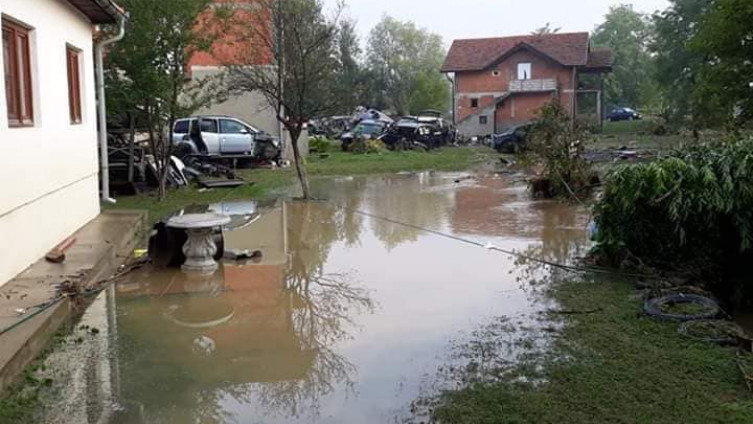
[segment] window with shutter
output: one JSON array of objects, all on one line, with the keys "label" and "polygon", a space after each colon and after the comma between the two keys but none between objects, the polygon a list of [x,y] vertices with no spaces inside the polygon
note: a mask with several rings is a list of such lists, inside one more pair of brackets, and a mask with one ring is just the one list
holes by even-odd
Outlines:
[{"label": "window with shutter", "polygon": [[80,72],[80,50],[74,48],[69,46],[67,49],[67,62],[68,84],[69,102],[70,120],[71,124],[80,124],[82,120],[81,93]]},{"label": "window with shutter", "polygon": [[33,103],[30,55],[29,29],[3,18],[2,23],[2,36],[7,115],[9,127],[33,126]]}]

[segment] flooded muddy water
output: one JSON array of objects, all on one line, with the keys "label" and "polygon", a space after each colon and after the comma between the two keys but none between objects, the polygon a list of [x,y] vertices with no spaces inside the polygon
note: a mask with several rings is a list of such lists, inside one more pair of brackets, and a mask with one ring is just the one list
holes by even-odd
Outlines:
[{"label": "flooded muddy water", "polygon": [[527,290],[527,271],[516,258],[419,229],[425,229],[565,263],[586,251],[588,213],[574,206],[550,201],[532,201],[524,186],[511,177],[424,173],[388,176],[318,180],[314,185],[317,202],[282,201],[266,207],[242,201],[217,206],[228,213],[248,216],[255,207],[259,219],[237,219],[225,233],[225,248],[261,250],[264,256],[257,261],[224,262],[213,276],[190,277],[177,270],[146,268],[130,274],[97,298],[73,336],[78,341],[52,355],[50,368],[69,367],[56,377],[61,396],[46,408],[44,422],[67,422],[132,423],[377,423],[411,421],[411,403],[433,385],[429,381],[452,358],[453,340],[500,319],[518,321],[551,305]]}]

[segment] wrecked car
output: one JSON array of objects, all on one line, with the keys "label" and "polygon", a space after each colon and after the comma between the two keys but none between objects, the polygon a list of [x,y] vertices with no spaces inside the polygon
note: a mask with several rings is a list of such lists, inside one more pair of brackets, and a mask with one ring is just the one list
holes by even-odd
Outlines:
[{"label": "wrecked car", "polygon": [[447,144],[454,138],[454,131],[443,129],[436,118],[421,116],[405,116],[389,128],[380,138],[390,150],[403,150],[416,148],[431,149],[437,148]]},{"label": "wrecked car", "polygon": [[492,142],[492,146],[498,153],[517,153],[525,149],[527,137],[529,133],[533,128],[535,124],[531,123],[524,124],[512,127],[505,131],[499,134],[494,134]]},{"label": "wrecked car", "polygon": [[351,126],[350,124],[351,120],[351,116],[333,116],[309,121],[309,134],[314,135],[323,136],[337,139],[344,133],[350,130]]},{"label": "wrecked car", "polygon": [[280,160],[282,149],[279,139],[239,119],[228,116],[196,116],[176,120],[173,130],[172,141],[177,156],[183,159],[193,156],[200,156],[246,158],[262,161],[276,162]]},{"label": "wrecked car", "polygon": [[347,151],[355,140],[360,139],[364,139],[366,140],[379,138],[385,131],[387,127],[387,123],[377,120],[363,120],[355,126],[352,130],[343,134],[340,139],[342,144],[342,150]]}]

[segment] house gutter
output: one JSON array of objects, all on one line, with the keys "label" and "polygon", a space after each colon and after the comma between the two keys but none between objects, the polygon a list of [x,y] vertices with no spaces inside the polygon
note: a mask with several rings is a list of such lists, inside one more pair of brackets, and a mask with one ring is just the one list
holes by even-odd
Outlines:
[{"label": "house gutter", "polygon": [[454,127],[457,124],[456,121],[456,85],[454,73],[452,77],[446,72],[445,76],[451,85],[451,93],[452,115],[452,123]]},{"label": "house gutter", "polygon": [[117,201],[110,197],[109,184],[109,160],[107,138],[106,103],[103,58],[103,52],[105,47],[121,40],[125,34],[125,16],[119,15],[118,21],[119,29],[118,34],[111,38],[103,40],[97,43],[95,47],[95,68],[97,84],[97,114],[99,126],[99,130],[98,134],[100,150],[100,176],[102,184],[101,193],[101,197],[102,201],[113,204]]}]

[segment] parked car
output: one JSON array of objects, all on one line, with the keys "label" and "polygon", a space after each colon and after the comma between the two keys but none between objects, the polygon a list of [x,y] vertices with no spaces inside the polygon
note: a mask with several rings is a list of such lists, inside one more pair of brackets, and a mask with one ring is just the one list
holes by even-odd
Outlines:
[{"label": "parked car", "polygon": [[521,125],[515,126],[499,134],[494,134],[492,142],[492,147],[500,153],[516,153],[526,148],[526,141],[528,134],[535,124],[531,123],[527,123]]},{"label": "parked car", "polygon": [[385,122],[373,120],[362,120],[350,131],[343,134],[340,138],[342,145],[342,150],[347,151],[355,139],[375,139],[382,135],[388,126]]},{"label": "parked car", "polygon": [[247,156],[253,159],[268,161],[274,161],[279,160],[281,153],[280,141],[269,134],[237,118],[226,116],[197,116],[175,120],[172,140],[178,157],[183,158],[190,156]]},{"label": "parked car", "polygon": [[627,120],[639,120],[643,117],[636,111],[630,108],[621,107],[612,110],[608,115],[607,113],[606,119],[611,122]]}]

